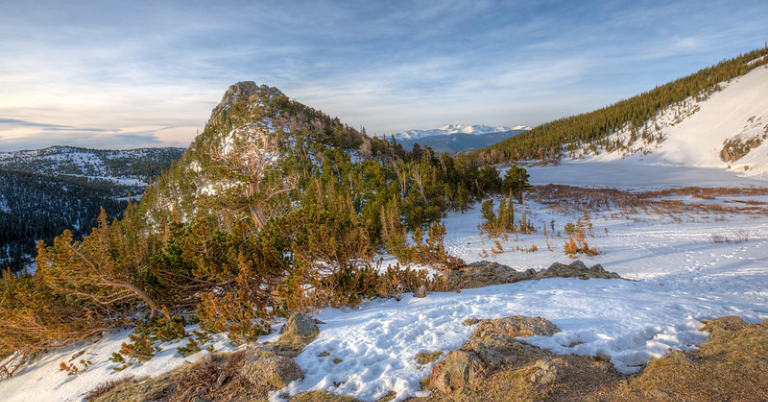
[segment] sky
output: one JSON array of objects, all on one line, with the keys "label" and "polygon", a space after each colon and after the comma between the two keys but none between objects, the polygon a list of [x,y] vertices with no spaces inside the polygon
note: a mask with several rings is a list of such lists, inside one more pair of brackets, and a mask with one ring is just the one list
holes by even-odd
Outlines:
[{"label": "sky", "polygon": [[287,96],[373,134],[391,134],[412,129],[430,129],[452,124],[484,124],[494,126],[536,125],[565,116],[592,111],[764,45],[768,37],[768,1],[707,1],[516,1],[456,0],[368,1],[292,0],[270,1],[68,1],[0,0],[0,151],[67,145],[117,149],[166,146],[186,147],[202,128],[229,85],[242,80],[277,87]]}]

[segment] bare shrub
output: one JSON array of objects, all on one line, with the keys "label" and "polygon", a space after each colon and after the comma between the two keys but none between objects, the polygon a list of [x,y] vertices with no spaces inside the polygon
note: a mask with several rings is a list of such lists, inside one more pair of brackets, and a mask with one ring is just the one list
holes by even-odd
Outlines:
[{"label": "bare shrub", "polygon": [[575,233],[570,234],[568,239],[565,241],[564,250],[565,254],[571,257],[576,257],[577,254],[585,254],[589,256],[595,256],[599,254],[599,250],[595,247],[590,248],[586,240],[585,241],[586,236],[584,233],[583,229],[579,228]]},{"label": "bare shrub", "polygon": [[741,229],[736,232],[736,243],[744,243],[749,241],[749,233],[746,229]]},{"label": "bare shrub", "polygon": [[661,214],[678,214],[686,212],[766,214],[768,210],[764,202],[735,200],[725,202],[740,204],[744,206],[732,206],[719,203],[687,203],[680,200],[663,199],[669,197],[689,196],[696,199],[713,200],[719,197],[734,197],[763,196],[768,195],[768,188],[727,188],[723,187],[713,188],[690,187],[669,189],[655,191],[633,192],[614,189],[593,189],[562,185],[551,185],[535,186],[529,194],[529,198],[546,206],[550,211],[566,214],[582,211],[586,208],[592,211],[599,211],[619,210],[620,214],[626,216],[636,213],[641,210],[647,214],[651,212]]}]

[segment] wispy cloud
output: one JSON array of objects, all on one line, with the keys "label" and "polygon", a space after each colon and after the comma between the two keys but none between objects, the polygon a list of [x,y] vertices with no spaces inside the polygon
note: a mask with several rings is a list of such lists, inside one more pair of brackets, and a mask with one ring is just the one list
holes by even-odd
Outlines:
[{"label": "wispy cloud", "polygon": [[4,129],[20,127],[32,127],[48,131],[63,131],[86,132],[111,132],[111,130],[96,128],[89,128],[69,126],[56,124],[40,123],[16,119],[0,118],[0,132],[4,131]]},{"label": "wispy cloud", "polygon": [[57,145],[70,145],[91,148],[120,149],[167,146],[164,142],[159,140],[154,132],[113,132],[106,135],[96,135],[92,132],[72,130],[65,135],[52,131],[35,131],[27,132],[24,136],[14,137],[8,137],[0,131],[0,139],[3,143],[4,150],[34,149]]}]

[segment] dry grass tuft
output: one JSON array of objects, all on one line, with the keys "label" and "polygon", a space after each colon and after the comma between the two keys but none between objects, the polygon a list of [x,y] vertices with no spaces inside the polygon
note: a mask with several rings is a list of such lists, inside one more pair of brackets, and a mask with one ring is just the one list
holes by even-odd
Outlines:
[{"label": "dry grass tuft", "polygon": [[110,392],[118,386],[122,384],[133,382],[135,376],[126,376],[119,379],[113,380],[109,380],[97,385],[96,387],[88,391],[83,395],[83,399],[87,402],[91,401],[106,393]]},{"label": "dry grass tuft", "polygon": [[421,365],[425,365],[436,361],[444,354],[439,351],[434,351],[429,353],[425,352],[419,353],[416,355],[416,359],[417,363]]}]

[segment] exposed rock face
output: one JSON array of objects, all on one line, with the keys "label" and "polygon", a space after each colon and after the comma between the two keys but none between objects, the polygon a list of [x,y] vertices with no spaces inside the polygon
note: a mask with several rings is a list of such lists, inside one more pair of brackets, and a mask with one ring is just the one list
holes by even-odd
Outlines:
[{"label": "exposed rock face", "polygon": [[762,141],[768,137],[768,126],[766,129],[766,134],[761,134],[749,136],[740,135],[725,141],[722,149],[720,152],[720,157],[723,161],[728,163],[737,161],[749,153],[753,149],[761,145]]},{"label": "exposed rock face", "polygon": [[240,373],[246,380],[258,387],[269,386],[275,389],[281,389],[285,387],[292,381],[303,378],[303,374],[301,369],[297,363],[291,358],[283,356],[275,356],[265,357],[260,355],[247,360],[241,368]]},{"label": "exposed rock face", "polygon": [[530,382],[543,385],[550,385],[559,380],[562,376],[562,368],[550,360],[539,360],[534,365],[540,369],[534,373],[529,377]]},{"label": "exposed rock face", "polygon": [[589,268],[582,262],[578,260],[568,265],[556,262],[548,268],[538,272],[532,269],[524,271],[518,271],[508,266],[494,262],[486,261],[475,262],[457,270],[443,271],[443,275],[450,289],[458,289],[475,288],[493,285],[519,282],[525,280],[534,280],[558,277],[587,279],[591,278],[614,279],[622,279],[618,274],[606,271],[598,264]]},{"label": "exposed rock face", "polygon": [[230,86],[224,95],[221,101],[213,110],[208,125],[217,125],[223,122],[226,118],[230,109],[235,105],[240,103],[249,101],[252,96],[260,92],[264,92],[272,96],[285,96],[281,91],[276,88],[263,85],[259,86],[254,81],[243,81]]},{"label": "exposed rock face", "polygon": [[314,319],[306,313],[294,313],[289,319],[285,325],[280,329],[281,338],[292,335],[296,335],[302,338],[316,337],[319,332],[319,329]]},{"label": "exposed rock face", "polygon": [[285,387],[292,381],[304,377],[301,368],[292,358],[299,354],[304,347],[315,339],[320,332],[315,319],[305,313],[294,313],[281,329],[281,335],[277,343],[269,344],[252,344],[246,350],[246,360],[240,371],[241,376],[259,388],[280,389]]},{"label": "exposed rock face", "polygon": [[484,365],[478,356],[474,353],[461,350],[454,350],[449,352],[445,359],[436,365],[433,369],[433,373],[430,379],[430,385],[436,389],[446,393],[451,393],[462,389],[462,388],[474,386],[484,370]]},{"label": "exposed rock face", "polygon": [[557,277],[587,279],[594,278],[607,279],[622,279],[619,275],[613,272],[606,271],[599,263],[589,268],[582,262],[577,260],[568,265],[560,263],[554,263],[548,268],[537,273],[536,279],[550,278]]},{"label": "exposed rock face", "polygon": [[461,347],[462,350],[470,351],[476,353],[487,366],[494,369],[502,365],[515,363],[523,357],[538,353],[540,349],[514,338],[518,337],[539,336],[551,336],[559,330],[554,324],[540,317],[511,316],[494,320],[484,320],[480,321],[470,340]]},{"label": "exposed rock face", "polygon": [[[434,367],[430,379],[430,387],[448,393],[455,392],[464,388],[475,388],[479,382],[480,376],[487,372],[492,372],[504,366],[522,365],[549,355],[537,347],[515,338],[517,337],[534,336],[551,336],[559,330],[553,323],[540,317],[513,316],[494,320],[482,320],[468,342],[459,349],[449,352],[445,359]],[[559,379],[559,371],[547,367],[536,378],[536,382],[549,384]]]},{"label": "exposed rock face", "polygon": [[427,295],[426,286],[422,284],[413,292],[413,296],[417,298],[426,298]]},{"label": "exposed rock face", "polygon": [[313,341],[319,333],[319,329],[317,325],[317,321],[307,314],[303,313],[294,313],[289,319],[287,323],[281,328],[281,335],[277,342],[273,344],[268,344],[274,353],[285,356],[294,357],[298,355],[304,347]]},{"label": "exposed rock face", "polygon": [[476,330],[471,339],[482,339],[493,333],[497,333],[511,338],[518,337],[541,336],[551,336],[560,330],[553,323],[541,317],[511,316],[492,320],[483,320],[479,322]]}]

